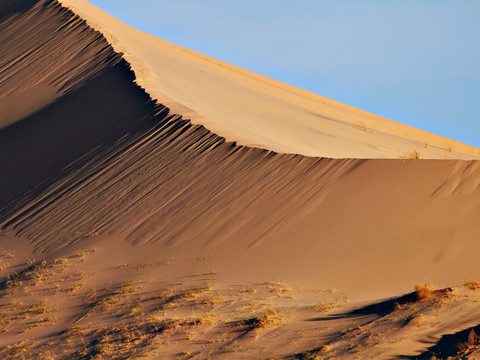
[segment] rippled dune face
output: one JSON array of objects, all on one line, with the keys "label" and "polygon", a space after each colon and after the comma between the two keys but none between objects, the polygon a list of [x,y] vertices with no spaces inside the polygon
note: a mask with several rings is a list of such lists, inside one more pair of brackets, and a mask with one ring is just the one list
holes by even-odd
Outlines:
[{"label": "rippled dune face", "polygon": [[[0,4],[0,193],[0,357],[16,359],[167,358],[364,358],[474,356],[478,347],[477,285],[478,271],[476,264],[480,197],[480,168],[476,160],[423,160],[447,151],[450,157],[468,157],[469,149],[450,151],[438,147],[429,155],[422,150],[399,159],[333,159],[275,152],[276,146],[288,145],[290,123],[274,125],[288,135],[268,150],[231,138],[241,134],[242,123],[225,138],[213,120],[223,112],[226,126],[237,118],[228,114],[251,98],[253,89],[266,93],[275,84],[267,79],[251,79],[247,92],[223,102],[206,123],[180,98],[163,102],[149,87],[163,75],[157,72],[150,77],[138,70],[152,59],[134,47],[126,56],[115,51],[131,43],[119,37],[114,49],[108,41],[113,34],[138,33],[106,17],[103,27],[113,23],[111,31],[98,25],[102,19],[96,9],[88,23],[55,0],[26,1],[5,1]],[[178,93],[195,97],[197,89],[175,75],[175,66],[184,66],[182,74],[192,81],[207,81],[189,70],[201,55],[187,51],[183,62],[175,62],[166,84],[175,80]],[[347,119],[336,122],[371,148],[379,150],[376,137],[387,131]],[[210,74],[222,74],[224,82],[246,89],[247,71],[233,77],[231,66],[218,73],[221,63],[205,57]],[[301,91],[276,84],[274,105],[288,91],[294,92],[276,112],[291,106],[305,110],[316,99],[294,104]],[[153,39],[152,51],[169,52],[162,62],[178,58],[181,48]],[[82,1],[71,1],[73,10],[82,15]],[[257,106],[247,108],[261,122]],[[443,286],[420,285],[410,291],[416,283],[432,282]],[[207,91],[205,103],[216,110]],[[363,148],[349,143],[347,152]],[[301,142],[291,142],[291,149],[300,149]],[[152,38],[142,34],[138,44]],[[262,126],[270,127],[268,113]],[[348,108],[340,106],[338,117]],[[311,127],[297,129],[310,133]]]}]

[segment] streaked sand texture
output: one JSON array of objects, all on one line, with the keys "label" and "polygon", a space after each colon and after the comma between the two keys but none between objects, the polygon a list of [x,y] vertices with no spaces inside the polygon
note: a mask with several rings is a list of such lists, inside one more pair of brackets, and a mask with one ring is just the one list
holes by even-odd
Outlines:
[{"label": "streaked sand texture", "polygon": [[[478,352],[480,317],[478,303],[480,270],[477,265],[480,211],[480,165],[476,148],[409,127],[260,76],[166,42],[129,27],[81,0],[5,0],[0,7],[0,242],[0,357],[9,359],[65,359],[196,358],[200,359],[273,358],[297,359],[370,358],[466,358]],[[415,149],[421,159],[408,159]]]}]

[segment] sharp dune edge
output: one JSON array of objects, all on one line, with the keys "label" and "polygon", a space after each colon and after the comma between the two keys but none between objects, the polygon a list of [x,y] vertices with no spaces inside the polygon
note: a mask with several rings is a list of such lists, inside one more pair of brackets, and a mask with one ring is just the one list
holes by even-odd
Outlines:
[{"label": "sharp dune edge", "polygon": [[[475,358],[478,348],[480,283],[471,280],[480,278],[477,264],[480,204],[480,162],[472,160],[476,149],[390,121],[244,71],[202,56],[129,28],[84,2],[40,0],[6,0],[0,4],[0,225],[3,231],[0,240],[0,356],[13,359],[170,358],[283,358],[287,359],[376,358]],[[157,42],[167,61],[185,51],[185,75],[195,66],[222,75],[230,90],[234,81],[242,95],[234,99],[245,106],[245,124],[226,111],[241,106],[226,98],[218,108],[173,70],[164,83],[149,57],[129,46],[128,31],[133,40]],[[247,132],[243,127],[258,109],[265,109],[265,122]],[[306,118],[296,119],[300,133],[286,134],[296,124],[287,118],[295,113],[315,112],[318,123]],[[324,137],[342,133],[342,147],[318,147]],[[430,160],[370,159],[394,157],[414,149]],[[269,93],[268,107],[248,102],[249,97],[263,98]],[[412,292],[415,284],[431,282],[440,289],[422,285]],[[285,119],[273,122],[277,111],[287,114]],[[265,131],[273,137],[254,138]],[[199,100],[206,108],[194,108]]]},{"label": "sharp dune edge", "polygon": [[196,124],[200,124],[231,141],[236,141],[240,144],[268,149],[278,152],[335,158],[397,158],[416,149],[422,158],[478,159],[480,155],[479,149],[384,118],[283,83],[270,79],[165,41],[128,26],[84,0],[62,0],[61,2],[87,20],[89,24],[104,34],[116,51],[122,52],[135,71],[138,83],[155,99],[167,106],[175,113],[183,114]]}]

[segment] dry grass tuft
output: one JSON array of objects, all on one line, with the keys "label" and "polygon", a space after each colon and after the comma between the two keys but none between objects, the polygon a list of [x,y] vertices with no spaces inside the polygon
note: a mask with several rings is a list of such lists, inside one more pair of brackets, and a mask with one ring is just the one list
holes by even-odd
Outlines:
[{"label": "dry grass tuft", "polygon": [[[326,345],[320,345],[322,346],[317,346],[317,347],[308,351],[302,353],[298,353],[291,357],[290,358],[305,360],[317,360],[324,359],[325,353],[326,353],[330,350],[330,346]],[[335,358],[337,357],[333,358],[331,359],[337,359]]]},{"label": "dry grass tuft", "polygon": [[16,251],[7,251],[6,249],[2,248],[0,248],[0,258],[9,259],[14,258],[16,253],[14,252]]},{"label": "dry grass tuft", "polygon": [[465,287],[471,290],[472,290],[476,291],[480,289],[480,282],[475,280],[470,280],[464,284]]},{"label": "dry grass tuft", "polygon": [[265,313],[260,316],[247,319],[243,321],[243,324],[247,326],[247,331],[250,331],[259,329],[263,329],[274,326],[278,326],[282,324],[285,319],[277,313],[274,309],[267,309]]},{"label": "dry grass tuft", "polygon": [[29,311],[32,314],[40,315],[41,314],[48,314],[51,310],[48,306],[48,301],[47,299],[43,299],[43,300],[37,302],[30,306]]},{"label": "dry grass tuft", "polygon": [[461,343],[457,345],[458,351],[459,354],[468,352],[472,349],[476,347],[480,344],[480,338],[472,328],[471,330],[466,341]]},{"label": "dry grass tuft", "polygon": [[428,301],[432,298],[436,291],[436,289],[433,285],[429,284],[416,284],[415,287],[416,300],[420,302]]},{"label": "dry grass tuft", "polygon": [[415,327],[422,327],[424,324],[425,317],[424,314],[415,314],[410,316],[406,319],[405,324],[411,325]]},{"label": "dry grass tuft", "polygon": [[356,127],[363,131],[373,134],[375,133],[376,127],[375,123],[374,123],[370,125],[363,121],[359,121],[358,123],[357,121]]},{"label": "dry grass tuft", "polygon": [[0,272],[3,272],[4,271],[10,266],[9,263],[0,262]]},{"label": "dry grass tuft", "polygon": [[344,304],[349,302],[348,298],[345,297],[341,299],[336,299],[335,301],[331,302],[322,302],[317,304],[310,308],[314,311],[323,313],[331,311],[342,307]]},{"label": "dry grass tuft", "polygon": [[400,159],[409,160],[415,160],[420,159],[420,154],[414,149],[413,151],[402,154],[398,157],[400,157]]},{"label": "dry grass tuft", "polygon": [[272,282],[268,282],[264,284],[268,287],[270,293],[275,294],[278,296],[280,296],[283,294],[291,293],[295,290],[293,289],[285,283],[280,281],[276,281]]}]

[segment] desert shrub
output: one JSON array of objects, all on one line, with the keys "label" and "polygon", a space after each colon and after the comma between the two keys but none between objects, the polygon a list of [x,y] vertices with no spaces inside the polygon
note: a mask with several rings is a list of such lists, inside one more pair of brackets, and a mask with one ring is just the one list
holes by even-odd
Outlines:
[{"label": "desert shrub", "polygon": [[415,286],[415,290],[416,300],[420,302],[422,302],[430,300],[434,294],[436,290],[435,287],[430,284],[418,284],[416,285]]},{"label": "desert shrub", "polygon": [[408,160],[408,159],[413,160],[420,159],[420,154],[415,150],[413,150],[413,151],[402,154],[400,156],[401,159]]},{"label": "desert shrub", "polygon": [[464,286],[471,290],[475,290],[475,291],[480,289],[480,282],[474,280],[470,280],[464,284]]}]

